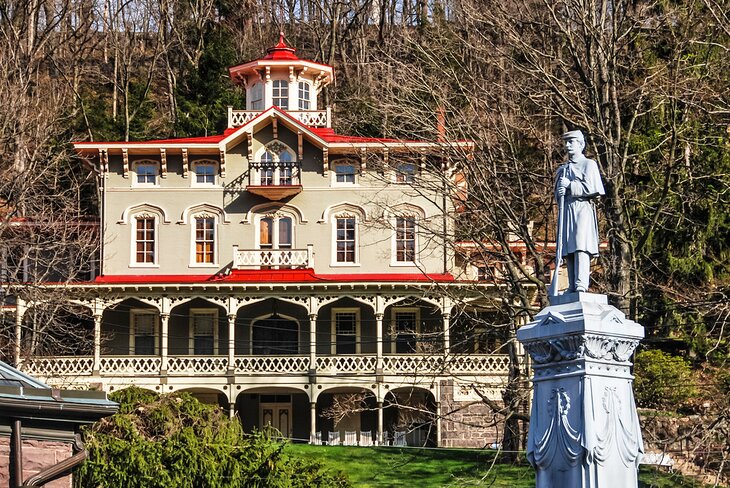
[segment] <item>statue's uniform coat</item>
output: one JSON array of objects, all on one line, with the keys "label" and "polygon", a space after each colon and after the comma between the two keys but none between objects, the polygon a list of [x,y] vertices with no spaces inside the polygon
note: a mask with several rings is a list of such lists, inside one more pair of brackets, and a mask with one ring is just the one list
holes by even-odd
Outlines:
[{"label": "statue's uniform coat", "polygon": [[577,251],[587,252],[593,256],[598,256],[599,242],[596,211],[591,199],[605,194],[597,163],[591,159],[581,157],[578,161],[565,163],[558,170],[556,181],[556,199],[558,199],[557,190],[557,183],[563,175],[571,181],[565,196],[562,235],[562,255],[566,256]]}]

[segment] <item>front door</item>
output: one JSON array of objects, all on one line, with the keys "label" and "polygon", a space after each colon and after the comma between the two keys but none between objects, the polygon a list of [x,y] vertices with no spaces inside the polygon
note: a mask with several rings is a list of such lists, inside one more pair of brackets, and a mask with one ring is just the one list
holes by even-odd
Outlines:
[{"label": "front door", "polygon": [[291,403],[260,403],[260,416],[262,428],[268,427],[272,427],[280,431],[283,437],[287,438],[290,436],[291,426]]}]

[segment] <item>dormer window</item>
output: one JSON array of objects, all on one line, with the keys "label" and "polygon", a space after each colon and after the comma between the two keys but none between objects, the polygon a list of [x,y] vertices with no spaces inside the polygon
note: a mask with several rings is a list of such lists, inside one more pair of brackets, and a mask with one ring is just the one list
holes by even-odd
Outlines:
[{"label": "dormer window", "polygon": [[417,171],[417,167],[415,163],[399,163],[396,167],[395,182],[401,184],[409,184],[414,183],[415,177]]},{"label": "dormer window", "polygon": [[262,83],[256,83],[250,90],[249,94],[250,94],[251,99],[249,104],[250,110],[263,110],[264,106],[264,87]]},{"label": "dormer window", "polygon": [[311,106],[310,95],[310,87],[309,83],[302,81],[298,82],[298,92],[299,106],[299,110],[310,110]]},{"label": "dormer window", "polygon": [[273,86],[272,99],[273,105],[277,106],[282,109],[287,110],[289,109],[289,93],[288,88],[289,88],[287,80],[273,80]]},{"label": "dormer window", "polygon": [[135,182],[137,186],[154,186],[158,184],[158,167],[157,163],[151,162],[140,162],[135,164],[135,169],[136,177]]}]

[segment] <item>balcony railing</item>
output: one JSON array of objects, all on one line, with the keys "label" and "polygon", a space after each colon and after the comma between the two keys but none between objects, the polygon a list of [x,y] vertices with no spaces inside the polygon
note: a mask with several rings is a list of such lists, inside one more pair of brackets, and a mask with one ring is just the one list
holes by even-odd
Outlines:
[{"label": "balcony railing", "polygon": [[312,245],[308,245],[306,249],[239,249],[238,246],[233,246],[233,269],[259,269],[263,268],[278,269],[293,269],[314,268],[314,253]]},{"label": "balcony railing", "polygon": [[[506,355],[483,355],[477,354],[448,356],[436,355],[386,355],[382,357],[384,375],[416,376],[454,374],[466,374],[478,376],[503,375],[508,372],[510,358]],[[284,374],[291,375],[307,375],[310,370],[310,357],[302,355],[292,356],[260,356],[244,355],[235,357],[233,371],[238,375]],[[26,360],[21,365],[21,370],[29,374],[41,377],[64,377],[70,380],[92,375],[94,359],[90,356],[76,357],[38,357]],[[162,360],[161,356],[101,356],[99,374],[103,377],[130,377],[161,374]],[[229,371],[228,356],[191,356],[171,356],[167,358],[167,368],[164,373],[168,376],[223,376]],[[316,371],[320,374],[359,374],[372,375],[376,374],[378,359],[375,355],[329,355],[315,357]]]},{"label": "balcony railing", "polygon": [[248,176],[249,180],[246,189],[248,192],[273,200],[278,200],[298,194],[302,191],[301,178],[301,162],[250,162]]},{"label": "balcony railing", "polygon": [[[303,124],[310,127],[331,127],[331,108],[324,110],[310,110],[286,111],[288,115],[292,116]],[[232,107],[229,107],[228,114],[228,128],[233,128],[242,126],[262,113],[262,111],[233,110]]]}]

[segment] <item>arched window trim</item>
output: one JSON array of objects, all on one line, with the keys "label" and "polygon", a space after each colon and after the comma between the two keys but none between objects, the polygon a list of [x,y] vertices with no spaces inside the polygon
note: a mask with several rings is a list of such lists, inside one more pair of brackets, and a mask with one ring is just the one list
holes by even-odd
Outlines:
[{"label": "arched window trim", "polygon": [[[211,159],[199,159],[192,162],[191,166],[194,174],[194,176],[191,180],[191,186],[198,187],[214,187],[218,185],[218,181],[219,171],[220,166],[218,161]],[[213,168],[212,174],[213,178],[212,182],[198,182],[198,166],[209,166]]]},{"label": "arched window trim", "polygon": [[[361,267],[360,256],[360,231],[361,215],[359,211],[350,211],[349,208],[345,207],[335,212],[331,213],[330,221],[331,227],[331,254],[330,267]],[[337,247],[338,241],[338,219],[354,219],[354,261],[338,261],[338,251]]]},{"label": "arched window trim", "polygon": [[[129,268],[159,268],[159,259],[160,249],[159,244],[160,240],[159,233],[159,229],[160,215],[156,212],[152,212],[141,210],[129,216],[132,223],[130,235],[130,251]],[[137,262],[138,229],[139,221],[149,219],[153,221],[153,225],[152,229],[153,235],[152,243],[153,247],[153,262]]]}]

